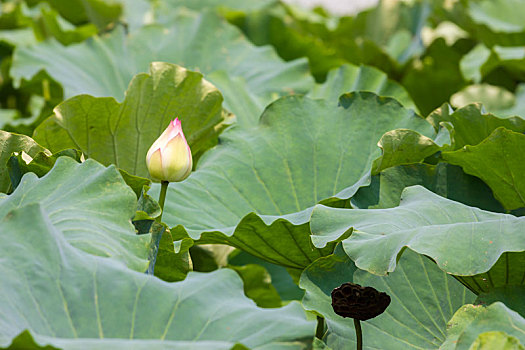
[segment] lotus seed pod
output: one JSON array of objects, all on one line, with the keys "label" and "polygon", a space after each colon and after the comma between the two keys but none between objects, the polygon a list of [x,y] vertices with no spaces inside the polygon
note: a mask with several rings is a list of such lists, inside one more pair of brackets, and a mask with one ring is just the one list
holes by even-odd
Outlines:
[{"label": "lotus seed pod", "polygon": [[377,291],[377,290],[371,287],[363,287],[357,284],[349,283],[345,283],[334,289],[331,294],[332,300],[332,306],[336,314],[343,317],[348,317],[363,321],[373,318],[384,312],[390,303],[391,299],[386,293]]}]

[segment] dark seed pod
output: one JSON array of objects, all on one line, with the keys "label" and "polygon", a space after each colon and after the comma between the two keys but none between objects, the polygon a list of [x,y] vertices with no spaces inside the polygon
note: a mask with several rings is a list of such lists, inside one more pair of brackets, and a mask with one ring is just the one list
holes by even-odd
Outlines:
[{"label": "dark seed pod", "polygon": [[332,306],[335,313],[343,317],[348,317],[363,321],[373,318],[383,313],[391,302],[391,298],[386,293],[377,291],[377,290],[371,287],[363,287],[357,284],[349,283],[345,283],[334,289],[331,294],[332,300]]}]

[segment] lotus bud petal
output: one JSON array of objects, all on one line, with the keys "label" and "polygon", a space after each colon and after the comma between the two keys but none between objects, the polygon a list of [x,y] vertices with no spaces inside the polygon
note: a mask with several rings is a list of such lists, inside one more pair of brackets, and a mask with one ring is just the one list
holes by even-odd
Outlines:
[{"label": "lotus bud petal", "polygon": [[148,170],[153,180],[158,181],[178,182],[183,180],[188,177],[192,169],[192,156],[190,148],[183,133],[180,120],[176,117],[150,148],[147,153],[146,160]]}]

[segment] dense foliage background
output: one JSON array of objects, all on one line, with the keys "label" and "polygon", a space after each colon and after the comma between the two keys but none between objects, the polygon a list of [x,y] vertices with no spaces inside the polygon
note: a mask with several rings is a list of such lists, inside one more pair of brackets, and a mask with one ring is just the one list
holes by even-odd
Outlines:
[{"label": "dense foliage background", "polygon": [[[521,0],[486,0],[380,1],[377,6],[353,16],[336,17],[320,9],[308,10],[273,0],[1,0],[0,23],[0,349],[349,349],[355,345],[354,322],[336,315],[330,306],[330,291],[346,281],[371,286],[390,295],[392,302],[384,314],[362,324],[366,349],[521,349],[525,348],[525,134],[525,3]],[[186,181],[170,184],[161,223],[155,220],[162,212],[157,201],[161,185],[150,182],[145,160],[147,150],[175,116],[179,118],[194,157],[194,171]]]}]

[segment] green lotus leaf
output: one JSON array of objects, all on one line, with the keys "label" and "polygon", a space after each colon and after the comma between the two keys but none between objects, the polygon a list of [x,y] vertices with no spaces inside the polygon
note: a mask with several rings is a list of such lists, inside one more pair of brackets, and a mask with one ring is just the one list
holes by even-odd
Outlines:
[{"label": "green lotus leaf", "polygon": [[475,295],[437,267],[428,259],[409,250],[403,255],[395,272],[386,277],[379,277],[357,269],[342,249],[336,249],[334,255],[321,258],[306,268],[301,277],[300,286],[307,291],[302,302],[306,309],[315,311],[324,317],[329,331],[323,340],[333,349],[351,348],[355,346],[355,333],[352,319],[341,317],[335,314],[331,306],[331,290],[344,283],[349,282],[372,287],[391,296],[391,303],[383,314],[362,323],[364,349],[437,349],[445,339],[448,321],[461,305],[473,302]]},{"label": "green lotus leaf", "polygon": [[[91,38],[81,44],[65,47],[52,40],[24,48],[17,48],[13,55],[13,64],[10,72],[16,86],[35,76],[40,70],[44,70],[63,87],[66,98],[81,94],[88,94],[98,97],[112,96],[119,101],[123,100],[127,85],[135,74],[147,71],[150,61],[162,61],[178,64],[192,70],[197,70],[206,75],[216,71],[224,71],[232,79],[242,77],[245,81],[250,93],[263,100],[263,106],[275,98],[274,94],[288,94],[292,92],[307,92],[313,84],[305,59],[284,63],[270,47],[256,47],[245,39],[236,27],[227,23],[218,15],[212,12],[195,13],[180,9],[168,28],[157,25],[146,26],[125,36],[123,28],[116,28],[109,35]],[[261,110],[254,115],[245,115],[243,110],[234,109],[235,103],[230,104],[230,99],[237,100],[237,94],[241,91],[240,87],[233,90],[232,95],[225,95],[225,106],[240,119],[256,122]]]},{"label": "green lotus leaf", "polygon": [[503,127],[520,133],[525,132],[525,119],[514,117],[502,118],[489,113],[485,112],[482,106],[478,104],[469,105],[454,111],[446,104],[427,116],[427,120],[437,129],[442,122],[448,122],[452,124],[454,128],[454,149],[459,149],[467,145],[477,145],[487,138],[493,131],[499,127]]},{"label": "green lotus leaf", "polygon": [[524,348],[525,340],[525,319],[517,313],[509,308],[504,304],[500,302],[496,302],[487,307],[471,305],[466,305],[457,311],[449,323],[447,338],[440,349],[447,350],[477,349],[482,350],[497,349],[520,350]]},{"label": "green lotus leaf", "polygon": [[47,38],[54,38],[64,45],[68,45],[76,42],[80,42],[97,33],[97,26],[93,23],[84,23],[77,27],[62,18],[58,12],[58,11],[42,3],[40,7],[40,14],[30,19],[34,22],[33,26],[34,37],[39,41],[45,40]]},{"label": "green lotus leaf", "polygon": [[362,188],[351,198],[352,207],[363,209],[391,208],[399,205],[403,189],[410,186],[420,185],[443,197],[471,206],[494,212],[505,212],[504,208],[494,197],[489,187],[478,178],[464,173],[461,168],[444,162],[434,165],[424,164],[414,164],[398,166],[386,169],[377,175],[373,176],[370,185]]},{"label": "green lotus leaf", "polygon": [[97,33],[97,27],[92,23],[85,23],[75,26],[61,16],[56,9],[52,8],[47,2],[41,1],[34,7],[29,8],[25,2],[13,2],[11,1],[2,7],[2,15],[6,17],[12,16],[10,25],[0,19],[0,40],[15,46],[33,45],[47,38],[54,38],[65,45],[75,42],[80,42]]},{"label": "green lotus leaf", "polygon": [[486,25],[495,32],[525,32],[525,26],[520,16],[520,11],[525,11],[525,7],[522,1],[514,0],[490,0],[492,1],[484,0],[477,2],[473,1],[469,1],[469,13],[472,19],[478,23]]},{"label": "green lotus leaf", "polygon": [[168,282],[172,282],[184,280],[187,274],[192,268],[188,250],[193,245],[193,241],[189,238],[185,238],[177,242],[177,248],[175,248],[173,236],[166,226],[154,221],[149,230],[151,234],[152,240],[161,235],[155,250],[150,244],[149,258],[150,264],[148,268],[148,273],[152,274],[161,279]]},{"label": "green lotus leaf", "polygon": [[[229,110],[234,111],[236,118],[235,120],[236,124],[242,127],[251,127],[257,124],[258,119],[265,107],[270,101],[269,99],[260,97],[251,92],[245,78],[240,76],[236,77],[232,77],[225,71],[215,71],[205,76],[215,84],[227,100],[225,104]],[[283,84],[284,86],[287,82],[283,80]]]},{"label": "green lotus leaf", "polygon": [[[523,296],[525,293],[525,284],[519,285],[510,285],[492,289],[487,292],[483,292],[479,294],[475,304],[489,305],[497,301],[504,303],[508,307],[517,312],[524,317],[525,313],[525,306],[523,303]],[[516,276],[507,276],[503,263],[508,264],[511,266],[519,266],[516,264],[521,264],[522,267],[525,260],[525,255],[518,253],[506,253],[507,256],[504,259],[500,257],[500,271],[495,271],[495,268],[491,269],[491,275],[486,277],[487,278],[504,280],[502,278],[511,279],[516,279]],[[522,274],[525,273],[525,269],[522,269]]]},{"label": "green lotus leaf", "polygon": [[113,164],[131,174],[143,177],[150,177],[146,165],[146,153],[153,143],[167,127],[171,120],[177,117],[182,121],[183,129],[193,154],[196,158],[206,149],[212,146],[217,139],[217,135],[226,117],[221,107],[222,97],[219,91],[202,77],[200,73],[192,72],[175,65],[155,61],[150,67],[150,74],[140,74],[134,77],[126,94],[126,99],[121,104],[112,98],[98,98],[86,95],[80,95],[65,101],[56,107],[52,116],[44,121],[35,131],[34,138],[53,152],[68,148],[80,149],[87,157],[92,158],[106,165]]},{"label": "green lotus leaf", "polygon": [[389,80],[387,75],[383,72],[373,67],[365,66],[357,66],[349,64],[344,64],[338,68],[329,71],[325,82],[321,84],[317,84],[308,94],[309,97],[316,98],[322,98],[331,101],[337,101],[341,94],[356,91],[366,91],[373,92],[380,96],[391,97],[398,100],[403,106],[417,110],[412,100],[404,88],[396,82]]},{"label": "green lotus leaf", "polygon": [[31,138],[27,136],[11,133],[1,130],[0,131],[0,192],[7,193],[11,187],[11,182],[7,168],[7,162],[13,152],[21,152],[23,151],[32,157],[45,149]]},{"label": "green lotus leaf", "polygon": [[518,0],[512,0],[508,1],[504,0],[465,0],[454,3],[445,16],[466,31],[474,42],[480,42],[490,47],[497,45],[508,46],[520,46],[525,44],[523,35],[525,31],[525,26],[517,18],[524,7],[522,2]]},{"label": "green lotus leaf", "polygon": [[175,10],[179,7],[185,7],[194,10],[201,11],[208,8],[223,10],[231,10],[237,12],[253,11],[265,8],[268,6],[275,5],[276,0],[261,0],[255,1],[233,0],[175,0],[177,1],[158,2],[153,4],[156,22],[165,23],[169,23],[169,16],[173,10]]},{"label": "green lotus leaf", "polygon": [[[292,300],[301,300],[305,292],[298,287],[291,275],[294,271],[275,264],[270,263],[240,250],[236,250],[228,255],[228,265],[240,267],[246,266],[257,265],[262,266],[269,273],[272,286],[276,289],[280,297],[284,302]],[[300,271],[296,274],[300,275]]]},{"label": "green lotus leaf", "polygon": [[372,174],[376,175],[381,171],[390,167],[407,164],[418,163],[438,152],[449,148],[453,143],[451,136],[454,130],[451,124],[447,124],[442,127],[434,140],[410,129],[398,129],[387,132],[383,135],[377,145],[382,149],[382,153],[381,157],[375,160],[372,169]]},{"label": "green lotus leaf", "polygon": [[9,317],[0,317],[0,347],[5,347],[22,331],[29,330],[38,345],[48,344],[62,349],[127,349],[131,346],[140,349],[230,349],[237,343],[256,349],[275,343],[288,344],[291,349],[301,349],[301,345],[295,341],[312,339],[315,323],[307,321],[302,306],[294,302],[281,309],[261,310],[243,294],[242,281],[233,270],[224,269],[211,273],[190,273],[183,282],[171,283],[128,269],[122,264],[82,252],[70,245],[63,237],[63,233],[53,225],[44,209],[39,204],[29,204],[10,211],[0,222],[0,235],[4,243],[0,247],[2,283],[0,287],[0,315]]},{"label": "green lotus leaf", "polygon": [[231,265],[227,266],[239,274],[243,281],[245,294],[250,298],[255,301],[259,307],[272,308],[280,307],[282,304],[280,296],[274,286],[272,285],[270,276],[264,267],[256,264],[249,264],[242,266],[235,266]]},{"label": "green lotus leaf", "polygon": [[[394,208],[369,210],[355,209],[354,210],[331,208],[319,205],[313,210],[310,224],[312,232],[312,241],[316,247],[322,248],[329,242],[350,236],[343,241],[343,246],[346,252],[358,267],[375,274],[384,275],[395,270],[397,258],[407,247],[434,260],[441,269],[450,274],[462,276],[473,276],[489,271],[504,252],[525,252],[525,244],[522,233],[525,222],[523,218],[507,214],[489,212],[443,198],[420,186],[413,186],[404,189],[400,206]],[[520,270],[509,281],[502,278],[495,281],[493,287],[522,283],[523,264],[508,266]]]},{"label": "green lotus leaf", "polygon": [[522,151],[525,146],[525,135],[500,127],[495,130],[482,142],[475,146],[467,146],[460,150],[452,152],[444,152],[442,155],[443,159],[452,164],[461,166],[466,173],[476,176],[482,179],[492,190],[496,199],[498,199],[506,209],[510,210],[525,207],[525,181],[521,181],[521,175],[525,170],[525,159]]},{"label": "green lotus leaf", "polygon": [[462,19],[455,18],[464,29],[470,33],[472,37],[481,41],[489,46],[500,45],[508,46],[525,44],[523,36],[525,31],[525,27],[519,16],[525,9],[523,2],[516,0],[487,0],[475,1],[469,0],[456,3],[456,14],[461,13]]},{"label": "green lotus leaf", "polygon": [[491,50],[482,44],[478,44],[465,55],[461,58],[460,65],[461,73],[465,79],[474,81],[476,83],[481,83],[483,76],[487,74],[483,66],[487,61],[491,55]]},{"label": "green lotus leaf", "polygon": [[[269,106],[261,117],[259,126],[250,130],[230,129],[221,135],[220,144],[201,159],[195,172],[184,182],[171,184],[168,191],[163,219],[170,227],[182,225],[192,238],[201,239],[200,243],[219,243],[232,245],[275,264],[302,269],[321,256],[331,252],[332,247],[321,250],[311,248],[308,224],[311,207],[322,200],[349,199],[360,186],[367,184],[373,160],[381,154],[377,142],[383,133],[394,128],[411,128],[431,137],[435,134],[430,124],[392,99],[379,97],[371,93],[360,92],[342,96],[339,107],[330,102],[293,96],[280,99]],[[153,197],[161,186],[154,186]]]},{"label": "green lotus leaf", "polygon": [[507,109],[502,105],[494,109],[494,113],[498,115],[503,117],[512,116],[519,116],[525,119],[525,84],[519,84],[515,91],[514,99],[515,103]]},{"label": "green lotus leaf", "polygon": [[429,3],[415,2],[411,3],[401,2],[390,3],[381,1],[376,5],[352,17],[341,17],[335,20],[322,11],[311,11],[292,6],[292,4],[282,3],[246,13],[235,13],[227,17],[234,23],[241,27],[248,37],[259,45],[273,45],[281,57],[289,60],[301,57],[308,57],[313,75],[320,81],[324,80],[328,71],[349,62],[357,65],[364,64],[373,65],[395,76],[394,71],[401,70],[404,64],[423,50],[421,32],[431,13]]},{"label": "green lotus leaf", "polygon": [[509,91],[502,87],[488,84],[473,84],[475,85],[470,85],[451,96],[451,105],[457,108],[461,108],[473,103],[482,103],[485,109],[499,115],[496,111],[510,109],[516,102],[515,96]]},{"label": "green lotus leaf", "polygon": [[[110,23],[118,19],[122,12],[122,6],[119,1],[86,0],[45,0],[65,18],[74,24],[82,24],[88,21],[94,23],[100,30],[104,29]],[[43,0],[30,0],[29,3],[37,3]]]},{"label": "green lotus leaf", "polygon": [[[0,199],[0,219],[8,216],[11,210],[35,203],[39,203],[43,214],[50,225],[62,233],[67,241],[76,248],[89,253],[121,261],[134,270],[145,271],[148,264],[146,260],[149,242],[149,235],[137,236],[131,221],[137,203],[135,194],[126,184],[114,166],[106,168],[92,159],[80,164],[68,157],[59,157],[50,173],[39,179],[33,172],[26,174],[15,191],[10,195]],[[17,237],[34,225],[32,220],[26,220],[25,225],[12,232]]]},{"label": "green lotus leaf", "polygon": [[[478,44],[467,54],[461,59],[460,66],[462,74],[467,79],[472,79],[476,84],[491,76],[497,78],[491,78],[508,89],[513,89],[514,82],[508,83],[516,79],[522,81],[525,76],[525,50],[522,43],[520,46],[502,46],[496,45],[489,48],[482,44]],[[524,34],[520,34],[522,38]]]},{"label": "green lotus leaf", "polygon": [[466,85],[466,80],[462,77],[460,69],[460,61],[466,52],[461,46],[448,46],[444,38],[438,38],[428,46],[425,52],[419,59],[411,61],[406,69],[400,82],[408,92],[423,115],[427,115],[446,101],[456,92],[461,89]]},{"label": "green lotus leaf", "polygon": [[493,349],[512,350],[524,350],[525,348],[520,342],[517,338],[508,335],[504,332],[498,331],[492,331],[479,334],[479,335],[475,342],[471,345],[470,349],[474,349],[489,350]]}]

